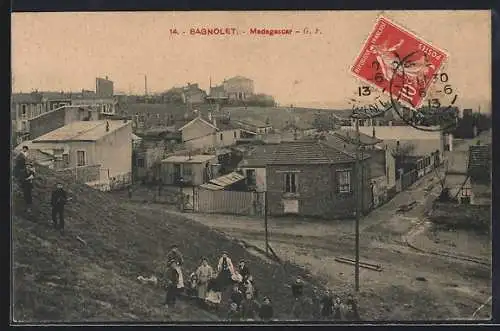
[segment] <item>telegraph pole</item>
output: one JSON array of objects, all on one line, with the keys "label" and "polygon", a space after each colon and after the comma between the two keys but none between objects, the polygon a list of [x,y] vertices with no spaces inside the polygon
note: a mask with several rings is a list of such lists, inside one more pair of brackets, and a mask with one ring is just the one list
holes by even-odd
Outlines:
[{"label": "telegraph pole", "polygon": [[267,191],[268,190],[264,191],[264,212],[265,230],[265,245],[266,255],[269,255],[269,251],[268,234],[268,202]]},{"label": "telegraph pole", "polygon": [[355,291],[359,293],[359,267],[359,232],[360,210],[360,203],[362,196],[361,187],[362,189],[362,183],[360,183],[360,179],[362,174],[360,170],[360,163],[360,153],[361,143],[359,127],[359,118],[355,118],[356,133],[357,139],[356,153],[355,172],[355,197],[356,201],[355,202]]}]

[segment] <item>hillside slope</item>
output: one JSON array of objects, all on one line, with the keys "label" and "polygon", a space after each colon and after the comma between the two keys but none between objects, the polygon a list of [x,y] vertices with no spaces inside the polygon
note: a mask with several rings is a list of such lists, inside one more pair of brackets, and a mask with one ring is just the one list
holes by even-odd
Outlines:
[{"label": "hillside slope", "polygon": [[[14,285],[13,320],[26,322],[45,321],[148,321],[217,320],[222,318],[186,302],[167,312],[162,306],[165,290],[137,282],[137,276],[161,275],[160,271],[170,244],[177,243],[184,254],[187,272],[195,269],[201,255],[207,256],[213,265],[221,250],[227,250],[235,261],[244,258],[249,262],[250,269],[262,294],[272,296],[278,317],[286,319],[291,305],[290,290],[285,286],[298,274],[304,274],[303,269],[290,265],[284,266],[268,263],[249,253],[241,246],[207,227],[181,217],[165,213],[153,214],[143,208],[131,206],[107,194],[79,184],[70,184],[70,179],[39,166],[33,194],[34,202],[32,218],[25,215],[19,190],[15,189],[12,197],[13,253],[13,279]],[[73,199],[66,208],[66,234],[62,236],[52,228],[50,221],[50,192],[58,181],[64,182]],[[86,242],[77,241],[77,236]]]}]

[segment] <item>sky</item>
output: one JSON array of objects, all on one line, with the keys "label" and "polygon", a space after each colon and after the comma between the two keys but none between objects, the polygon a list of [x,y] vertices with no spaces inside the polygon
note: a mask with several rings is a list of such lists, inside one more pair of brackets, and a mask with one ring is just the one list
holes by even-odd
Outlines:
[{"label": "sky", "polygon": [[[254,80],[256,92],[272,94],[280,104],[293,104],[297,106],[332,107],[345,107],[349,98],[354,95],[361,83],[349,71],[374,26],[377,16],[382,15],[448,53],[449,59],[446,68],[450,81],[458,95],[457,105],[465,108],[481,106],[482,110],[488,111],[491,104],[491,17],[489,11],[284,11],[280,12],[118,12],[84,13],[12,13],[12,67],[14,92],[38,90],[77,91],[84,89],[95,90],[95,77],[108,76],[115,84],[115,89],[127,93],[144,94],[144,76],[147,75],[149,93],[162,92],[174,86],[182,86],[188,82],[197,83],[204,89],[208,89],[210,80],[216,85],[226,78],[241,75]],[[240,33],[251,28],[285,29],[321,31],[315,35],[296,34],[289,36],[260,36]],[[240,35],[211,36],[189,35],[189,29],[203,27],[237,28]],[[169,29],[176,29],[180,34],[172,35]]]}]

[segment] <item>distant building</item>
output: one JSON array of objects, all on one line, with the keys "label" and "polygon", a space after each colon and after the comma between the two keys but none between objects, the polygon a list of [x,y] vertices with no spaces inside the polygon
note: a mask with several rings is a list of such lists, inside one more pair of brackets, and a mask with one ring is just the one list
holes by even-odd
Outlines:
[{"label": "distant building", "polygon": [[174,87],[167,91],[161,94],[160,96],[164,103],[182,103],[199,104],[204,103],[207,96],[207,94],[204,90],[199,87],[199,84],[195,83],[193,84],[189,83],[185,86],[181,87]]},{"label": "distant building", "polygon": [[29,120],[30,120],[40,115],[63,106],[71,104],[71,98],[70,94],[61,92],[40,92],[36,91],[29,93],[14,93],[11,97],[11,115],[13,139],[16,143],[20,143],[29,139]]},{"label": "distant building", "polygon": [[237,119],[233,121],[239,125],[242,129],[247,130],[253,133],[258,134],[267,134],[271,132],[273,128],[271,124],[268,124],[262,121],[251,118],[245,118],[241,119]]},{"label": "distant building", "polygon": [[29,139],[34,139],[73,122],[80,121],[92,121],[99,120],[99,113],[96,111],[90,108],[82,106],[64,106],[48,112],[47,112],[28,120],[29,134]]},{"label": "distant building", "polygon": [[222,84],[224,91],[229,99],[236,100],[245,100],[254,94],[254,83],[251,79],[241,76],[237,76],[224,80]]},{"label": "distant building", "polygon": [[108,98],[113,97],[114,93],[114,85],[113,81],[109,80],[107,76],[104,78],[96,78],[96,93],[97,97],[104,98]]},{"label": "distant building", "polygon": [[73,122],[39,137],[32,141],[31,148],[39,150],[54,156],[56,160],[54,168],[59,169],[72,169],[78,173],[79,179],[91,185],[103,185],[109,189],[111,182],[118,179],[125,184],[131,180],[132,162],[132,133],[131,122],[101,120],[103,121],[85,121]]},{"label": "distant building", "polygon": [[115,115],[117,112],[117,107],[118,101],[113,97],[100,97],[96,95],[92,97],[85,95],[79,95],[74,97],[71,101],[72,106],[73,105],[90,107],[98,111],[104,115]]},{"label": "distant building", "polygon": [[171,184],[179,184],[182,177],[183,184],[191,186],[197,186],[207,182],[214,177],[211,170],[213,165],[217,163],[217,155],[174,155],[176,156],[171,156],[161,161],[161,175],[164,183],[168,185]]}]

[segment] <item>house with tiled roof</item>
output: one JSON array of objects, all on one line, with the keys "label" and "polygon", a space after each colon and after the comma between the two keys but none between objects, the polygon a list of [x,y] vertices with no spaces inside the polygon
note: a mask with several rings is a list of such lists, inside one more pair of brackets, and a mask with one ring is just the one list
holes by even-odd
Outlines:
[{"label": "house with tiled roof", "polygon": [[364,155],[359,163],[360,167],[359,176],[356,176],[356,162],[355,155],[332,146],[320,140],[301,140],[290,142],[283,142],[279,144],[266,161],[266,182],[268,209],[271,215],[280,215],[293,214],[311,217],[319,217],[328,219],[354,217],[356,209],[356,191],[359,186],[360,205],[363,212],[368,212],[372,205],[372,195],[370,179],[369,155]]}]

